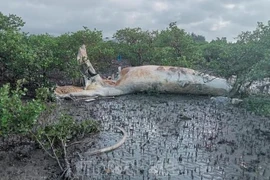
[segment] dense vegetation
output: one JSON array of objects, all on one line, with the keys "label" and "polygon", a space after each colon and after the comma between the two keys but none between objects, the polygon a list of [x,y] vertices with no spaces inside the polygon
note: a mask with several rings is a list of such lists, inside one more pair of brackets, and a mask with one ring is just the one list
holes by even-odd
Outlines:
[{"label": "dense vegetation", "polygon": [[[61,153],[65,153],[65,144],[67,140],[73,133],[83,129],[87,126],[91,130],[96,131],[96,125],[91,124],[74,125],[74,121],[69,117],[61,115],[58,124],[41,126],[37,121],[41,113],[49,110],[45,103],[50,97],[50,91],[54,84],[52,80],[55,73],[64,77],[76,80],[81,77],[75,60],[78,48],[82,44],[86,45],[89,58],[98,72],[103,72],[110,67],[112,60],[121,55],[123,61],[128,61],[133,65],[149,64],[182,66],[200,70],[218,76],[228,78],[235,74],[237,78],[231,96],[235,96],[241,85],[257,80],[261,80],[270,76],[270,20],[267,24],[259,23],[254,31],[241,32],[234,42],[228,42],[225,37],[220,38],[207,42],[203,36],[192,33],[187,33],[184,29],[180,29],[174,21],[165,30],[145,31],[140,28],[127,28],[119,30],[115,33],[112,40],[104,39],[100,30],[91,30],[86,27],[79,31],[55,36],[44,34],[34,35],[20,31],[25,24],[21,18],[13,14],[6,16],[0,12],[0,118],[0,137],[16,134],[31,135],[47,153],[48,146],[52,150],[50,155],[58,160],[60,167],[62,167],[55,152],[58,148],[54,146],[62,147]],[[249,109],[261,114],[270,115],[270,103],[269,97],[248,97],[244,104]],[[35,92],[36,99],[26,102],[21,100],[27,91]],[[50,139],[54,139],[57,144],[52,144]]]},{"label": "dense vegetation", "polygon": [[56,37],[49,34],[32,35],[20,31],[24,24],[23,20],[15,15],[6,16],[0,13],[0,63],[1,83],[10,82],[13,86],[20,79],[25,79],[34,88],[50,86],[51,72],[61,72],[66,77],[77,79],[80,75],[75,60],[78,48],[82,44],[86,44],[90,60],[100,73],[109,67],[112,59],[116,59],[119,54],[124,60],[128,60],[132,65],[153,64],[182,66],[202,70],[220,76],[228,78],[233,75],[237,75],[237,81],[236,90],[242,83],[269,77],[270,60],[269,62],[270,51],[269,49],[270,41],[270,22],[267,24],[259,23],[256,29],[252,32],[242,32],[236,39],[236,43],[228,42],[225,37],[215,39],[208,43],[203,36],[185,32],[186,31],[177,27],[176,22],[170,23],[167,29],[163,30],[148,31],[144,31],[140,28],[127,28],[119,30],[115,33],[112,40],[104,40],[102,36],[102,32],[97,30],[91,30],[86,27],[76,32],[66,33]]},{"label": "dense vegetation", "polygon": [[[0,144],[6,144],[7,147],[0,147],[0,149],[9,147],[10,142],[12,147],[14,142],[17,147],[20,143],[24,143],[22,139],[34,140],[47,154],[49,156],[56,160],[60,168],[63,173],[63,177],[70,178],[72,175],[71,169],[67,155],[67,145],[71,140],[83,138],[85,134],[93,133],[98,131],[98,125],[96,121],[92,120],[85,120],[79,123],[75,121],[72,117],[67,115],[55,104],[46,102],[49,93],[46,88],[41,88],[37,89],[36,96],[38,98],[25,101],[22,98],[28,89],[22,88],[24,81],[18,81],[15,89],[11,89],[10,85],[8,84],[3,85],[0,89],[0,137],[3,142]],[[14,140],[9,141],[10,138]]]}]

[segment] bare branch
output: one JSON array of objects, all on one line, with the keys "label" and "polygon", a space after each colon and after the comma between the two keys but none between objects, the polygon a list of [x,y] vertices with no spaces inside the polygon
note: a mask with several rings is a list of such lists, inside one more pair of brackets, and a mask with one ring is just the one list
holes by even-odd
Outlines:
[{"label": "bare branch", "polygon": [[49,141],[51,149],[56,160],[61,170],[62,171],[63,171],[63,167],[62,167],[58,157],[56,154],[55,149],[53,145],[53,143],[50,139],[48,135],[46,133],[47,140]]}]

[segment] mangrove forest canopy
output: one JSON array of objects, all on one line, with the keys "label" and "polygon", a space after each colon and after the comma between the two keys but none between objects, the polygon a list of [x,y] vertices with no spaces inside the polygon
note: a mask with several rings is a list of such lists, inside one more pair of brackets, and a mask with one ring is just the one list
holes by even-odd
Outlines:
[{"label": "mangrove forest canopy", "polygon": [[258,22],[256,29],[252,31],[243,31],[236,37],[235,42],[229,42],[225,37],[214,39],[210,42],[206,41],[204,36],[188,32],[178,27],[176,22],[171,22],[165,30],[144,30],[139,27],[135,28],[126,28],[116,31],[112,40],[103,37],[102,31],[85,27],[78,31],[65,33],[59,36],[55,36],[48,34],[30,34],[21,30],[25,23],[21,18],[13,14],[5,15],[0,12],[0,84],[9,83],[14,86],[18,80],[24,79],[25,86],[35,89],[42,87],[51,87],[56,85],[50,80],[54,78],[55,72],[60,73],[65,77],[72,79],[77,79],[81,77],[79,67],[76,61],[77,50],[82,44],[86,44],[89,59],[100,75],[111,67],[113,58],[122,61],[128,61],[131,66],[146,65],[148,64],[178,66],[190,68],[204,72],[218,77],[229,78],[234,75],[236,79],[232,94],[238,91],[241,85],[270,77],[270,21],[266,24]]}]

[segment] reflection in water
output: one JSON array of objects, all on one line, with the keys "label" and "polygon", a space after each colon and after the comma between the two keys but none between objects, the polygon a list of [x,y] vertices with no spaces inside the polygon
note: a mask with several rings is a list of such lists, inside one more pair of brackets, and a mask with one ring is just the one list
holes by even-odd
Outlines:
[{"label": "reflection in water", "polygon": [[245,110],[230,106],[216,106],[208,97],[196,97],[169,95],[152,96],[142,95],[131,95],[115,98],[117,99],[109,99],[88,103],[82,103],[75,106],[72,102],[66,106],[70,113],[79,120],[93,117],[102,122],[102,131],[92,144],[87,147],[86,151],[91,151],[96,148],[101,148],[112,145],[121,139],[122,135],[116,132],[114,126],[118,126],[122,127],[127,131],[129,136],[125,144],[115,151],[100,155],[94,156],[87,156],[82,153],[82,159],[75,162],[77,174],[82,179],[188,179],[269,179],[270,175],[270,123],[268,119],[248,114]]}]

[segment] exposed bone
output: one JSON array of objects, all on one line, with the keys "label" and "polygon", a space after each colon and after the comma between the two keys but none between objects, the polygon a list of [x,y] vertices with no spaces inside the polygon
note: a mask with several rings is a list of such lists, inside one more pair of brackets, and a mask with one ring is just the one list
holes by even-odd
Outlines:
[{"label": "exposed bone", "polygon": [[90,99],[86,99],[85,102],[91,102],[97,100],[93,98]]},{"label": "exposed bone", "polygon": [[77,57],[77,60],[80,65],[86,65],[87,67],[86,71],[81,72],[88,77],[90,76],[88,75],[92,76],[97,74],[95,70],[92,65],[88,59],[87,53],[86,50],[86,46],[84,45],[82,45],[79,49]]},{"label": "exposed bone", "polygon": [[56,88],[55,95],[61,98],[74,97],[78,97],[109,96],[116,96],[145,91],[164,93],[194,94],[201,95],[209,95],[218,96],[227,95],[231,89],[231,86],[226,79],[213,76],[193,70],[188,68],[168,66],[161,66],[149,65],[145,66],[129,67],[122,69],[119,67],[119,77],[118,81],[101,79],[101,77],[95,70],[87,57],[85,45],[79,48],[77,59],[84,70],[83,72],[85,79],[85,87],[78,90],[78,88],[70,88],[70,90],[66,89],[66,86]]},{"label": "exposed bone", "polygon": [[112,151],[118,148],[126,141],[127,137],[127,133],[124,129],[120,127],[115,127],[118,128],[123,134],[123,138],[117,143],[111,146],[104,148],[100,149],[90,152],[86,152],[87,155],[94,155],[108,152]]}]

